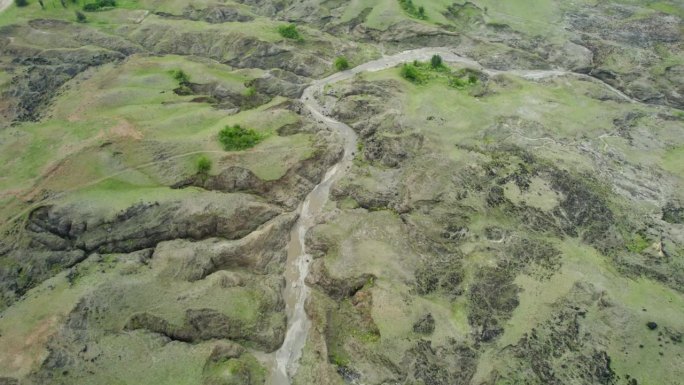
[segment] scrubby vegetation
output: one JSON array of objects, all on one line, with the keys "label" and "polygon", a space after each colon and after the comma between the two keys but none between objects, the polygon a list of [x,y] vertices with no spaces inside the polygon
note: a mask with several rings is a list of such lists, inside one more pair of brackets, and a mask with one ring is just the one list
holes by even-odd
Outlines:
[{"label": "scrubby vegetation", "polygon": [[174,79],[178,81],[180,85],[187,84],[190,82],[190,78],[188,74],[186,73],[181,69],[177,69],[172,72],[172,75]]},{"label": "scrubby vegetation", "polygon": [[428,18],[425,13],[425,8],[422,6],[416,7],[412,0],[398,0],[400,5],[402,9],[412,17],[424,20]]},{"label": "scrubby vegetation", "polygon": [[88,22],[87,21],[87,17],[83,13],[79,11],[75,11],[76,18],[77,22],[82,23]]},{"label": "scrubby vegetation", "polygon": [[420,66],[415,63],[406,63],[402,65],[400,74],[403,78],[412,82],[418,84],[424,83],[428,79],[428,75],[423,71],[421,71]]},{"label": "scrubby vegetation", "polygon": [[629,251],[636,253],[640,253],[650,246],[650,242],[643,235],[639,234],[635,234],[632,239],[628,242],[626,246]]},{"label": "scrubby vegetation", "polygon": [[253,147],[263,139],[263,136],[254,130],[242,127],[238,124],[231,126],[227,126],[219,132],[219,140],[223,147],[227,151],[235,151],[244,150]]},{"label": "scrubby vegetation", "polygon": [[348,69],[350,65],[346,57],[342,56],[340,56],[335,59],[334,66],[336,70],[341,71]]},{"label": "scrubby vegetation", "polygon": [[96,0],[96,2],[92,3],[88,3],[83,6],[83,10],[91,12],[100,10],[102,9],[116,7],[116,3],[115,0]]},{"label": "scrubby vegetation", "polygon": [[178,95],[191,95],[194,93],[190,87],[190,78],[188,74],[181,69],[176,69],[171,72],[172,77],[178,82],[178,87],[173,91]]},{"label": "scrubby vegetation", "polygon": [[278,33],[284,38],[298,41],[302,41],[303,39],[300,34],[295,24],[290,24],[286,25],[282,25],[278,27]]},{"label": "scrubby vegetation", "polygon": [[19,7],[24,7],[28,5],[28,1],[26,0],[14,0],[16,6]]},{"label": "scrubby vegetation", "polygon": [[444,66],[442,57],[439,55],[433,55],[430,63],[433,69],[440,69]]},{"label": "scrubby vegetation", "polygon": [[416,61],[412,63],[404,63],[401,68],[400,75],[405,79],[416,84],[423,84],[432,79],[444,79],[450,87],[461,89],[466,89],[478,83],[478,77],[476,71],[468,69],[464,69],[453,71],[443,64],[443,59],[438,55],[434,55],[428,63]]},{"label": "scrubby vegetation", "polygon": [[206,174],[211,170],[212,164],[211,160],[207,157],[206,156],[202,156],[197,160],[196,165],[197,173],[202,174]]}]

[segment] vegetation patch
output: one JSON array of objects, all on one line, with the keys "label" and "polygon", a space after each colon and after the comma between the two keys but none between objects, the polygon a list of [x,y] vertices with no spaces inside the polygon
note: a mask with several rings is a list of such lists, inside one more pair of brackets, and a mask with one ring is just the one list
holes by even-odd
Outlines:
[{"label": "vegetation patch", "polygon": [[83,10],[86,11],[90,12],[97,11],[104,9],[112,8],[116,7],[116,1],[114,0],[97,0],[96,2],[92,3],[88,3],[83,6]]},{"label": "vegetation patch", "polygon": [[335,58],[334,66],[336,70],[341,71],[348,69],[350,66],[348,61],[346,57],[342,56]]},{"label": "vegetation patch", "polygon": [[626,245],[627,249],[631,252],[638,253],[642,252],[650,246],[650,241],[641,234],[637,233],[632,238]]},{"label": "vegetation patch", "polygon": [[425,7],[421,6],[416,7],[412,0],[398,0],[400,5],[402,9],[412,17],[424,20],[428,19],[425,13]]},{"label": "vegetation patch", "polygon": [[237,124],[233,126],[227,126],[219,132],[219,140],[225,151],[238,151],[247,149],[253,147],[263,140],[264,136],[252,129],[242,127]]},{"label": "vegetation patch", "polygon": [[211,160],[207,157],[205,156],[201,156],[197,161],[196,165],[197,173],[202,174],[206,174],[211,170],[212,164]]},{"label": "vegetation patch", "polygon": [[411,63],[405,63],[401,66],[400,73],[401,77],[415,84],[425,84],[433,79],[438,79],[444,81],[451,87],[461,90],[469,89],[479,83],[481,74],[471,69],[462,69],[454,71],[443,64],[443,59],[438,55],[434,55],[429,62],[425,62],[415,61]]},{"label": "vegetation patch", "polygon": [[278,27],[278,33],[283,37],[287,39],[298,41],[303,41],[303,39],[300,34],[295,24],[289,24],[287,25],[282,25]]}]

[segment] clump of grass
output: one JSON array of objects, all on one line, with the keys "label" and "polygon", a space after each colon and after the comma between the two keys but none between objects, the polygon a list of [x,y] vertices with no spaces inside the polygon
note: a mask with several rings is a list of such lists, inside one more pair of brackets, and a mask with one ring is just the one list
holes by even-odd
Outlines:
[{"label": "clump of grass", "polygon": [[302,41],[303,39],[300,34],[295,24],[289,24],[287,25],[282,25],[278,27],[278,31],[281,36],[285,38],[298,41]]},{"label": "clump of grass", "polygon": [[28,5],[29,4],[27,0],[14,0],[15,5],[18,7],[24,7]]},{"label": "clump of grass", "polygon": [[398,0],[400,5],[402,9],[412,17],[424,20],[428,18],[425,13],[425,8],[422,6],[416,7],[412,0]]},{"label": "clump of grass", "polygon": [[116,4],[115,0],[97,0],[93,3],[88,3],[83,6],[83,10],[91,12],[100,10],[104,8],[116,7]]},{"label": "clump of grass", "polygon": [[206,156],[202,156],[197,159],[196,165],[197,173],[206,175],[211,169],[212,168],[212,164],[211,160],[207,157]]},{"label": "clump of grass", "polygon": [[219,140],[225,151],[235,151],[244,150],[253,147],[261,141],[265,137],[252,129],[244,128],[239,125],[235,125],[233,126],[227,126],[219,132]]},{"label": "clump of grass", "polygon": [[340,56],[335,59],[334,64],[335,69],[339,71],[343,71],[349,68],[350,66],[348,61],[345,56]]}]

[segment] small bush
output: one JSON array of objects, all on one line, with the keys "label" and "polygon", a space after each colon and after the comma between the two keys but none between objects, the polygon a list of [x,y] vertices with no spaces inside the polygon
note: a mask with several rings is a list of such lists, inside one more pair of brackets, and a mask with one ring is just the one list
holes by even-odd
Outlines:
[{"label": "small bush", "polygon": [[202,174],[207,174],[210,170],[212,166],[212,162],[209,158],[205,156],[201,156],[197,161],[196,165],[197,171],[197,173]]},{"label": "small bush", "polygon": [[349,64],[348,60],[345,57],[341,56],[336,58],[334,64],[335,68],[339,71],[343,71],[349,68]]},{"label": "small bush", "polygon": [[18,7],[24,7],[28,5],[28,1],[26,0],[14,0],[15,5]]},{"label": "small bush", "polygon": [[177,69],[172,72],[172,75],[174,79],[178,81],[180,85],[185,85],[189,83],[190,81],[190,76],[181,69]]},{"label": "small bush", "polygon": [[87,20],[86,15],[79,11],[75,11],[76,17],[77,22],[81,23],[85,23]]},{"label": "small bush", "polygon": [[443,61],[441,56],[439,55],[433,55],[431,59],[431,64],[432,68],[437,69],[442,68],[443,66]]},{"label": "small bush", "polygon": [[289,24],[287,25],[282,25],[278,27],[278,31],[281,36],[285,38],[294,40],[301,41],[302,39],[299,33],[295,24]]},{"label": "small bush", "polygon": [[254,98],[252,97],[256,96],[257,91],[255,87],[251,86],[247,88],[246,88],[243,95],[249,98]]},{"label": "small bush", "polygon": [[401,69],[400,75],[404,78],[414,83],[422,83],[426,80],[420,69],[415,63],[412,64],[404,63]]},{"label": "small bush", "polygon": [[263,136],[252,129],[243,128],[239,125],[235,125],[233,126],[228,126],[221,130],[218,137],[220,142],[223,146],[224,150],[229,151],[244,150],[253,147],[263,139]]}]

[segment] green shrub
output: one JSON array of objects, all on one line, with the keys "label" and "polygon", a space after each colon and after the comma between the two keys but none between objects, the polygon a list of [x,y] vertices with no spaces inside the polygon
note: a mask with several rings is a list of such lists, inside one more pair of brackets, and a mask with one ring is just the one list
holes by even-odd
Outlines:
[{"label": "green shrub", "polygon": [[252,129],[243,128],[239,125],[232,126],[227,126],[219,132],[218,138],[224,149],[224,150],[229,151],[244,150],[253,147],[263,139],[263,136]]},{"label": "green shrub", "polygon": [[92,3],[85,4],[82,10],[91,12],[93,11],[97,11],[103,8],[111,7],[115,7],[117,5],[116,4],[115,0],[96,0],[96,2]]},{"label": "green shrub", "polygon": [[400,74],[402,77],[414,83],[422,83],[425,81],[425,77],[422,73],[418,65],[414,64],[416,63],[411,64],[406,63],[402,65]]},{"label": "green shrub", "polygon": [[28,5],[28,1],[26,0],[14,0],[16,6],[19,7],[24,7]]},{"label": "green shrub", "polygon": [[244,95],[249,98],[251,98],[255,96],[257,92],[256,88],[252,86],[249,87],[244,90]]},{"label": "green shrub", "polygon": [[415,18],[422,19],[426,19],[425,10],[423,6],[418,7],[417,9],[412,0],[398,0],[401,8],[411,16]]},{"label": "green shrub", "polygon": [[212,162],[209,158],[205,156],[201,156],[197,161],[196,165],[197,171],[197,173],[202,174],[207,174],[210,170],[212,166]]},{"label": "green shrub", "polygon": [[290,24],[286,25],[282,25],[278,27],[278,31],[281,36],[285,38],[300,41],[302,40],[296,25],[294,24]]},{"label": "green shrub", "polygon": [[471,74],[466,76],[453,75],[449,77],[448,84],[450,86],[459,89],[463,89],[469,86],[473,85],[477,83],[478,79],[475,75]]},{"label": "green shrub", "polygon": [[347,59],[343,56],[340,56],[335,59],[334,63],[334,67],[339,71],[343,71],[349,68],[349,63]]},{"label": "green shrub", "polygon": [[79,11],[75,11],[76,17],[77,22],[81,23],[85,23],[87,20],[86,15]]},{"label": "green shrub", "polygon": [[640,234],[635,234],[630,242],[628,242],[626,246],[629,251],[636,253],[640,253],[646,249],[650,246],[649,240],[644,237]]},{"label": "green shrub", "polygon": [[181,69],[177,69],[172,72],[172,75],[174,79],[178,81],[180,85],[185,85],[189,83],[190,83],[190,76]]},{"label": "green shrub", "polygon": [[439,55],[433,55],[431,59],[431,64],[432,68],[437,69],[442,68],[443,66],[443,61],[441,56]]}]

